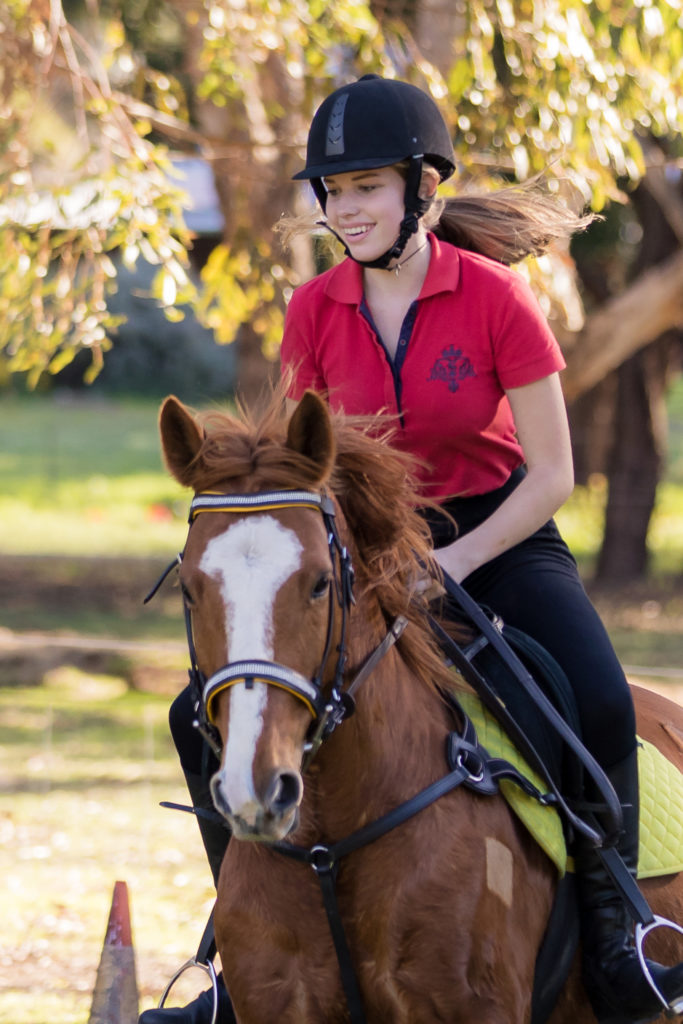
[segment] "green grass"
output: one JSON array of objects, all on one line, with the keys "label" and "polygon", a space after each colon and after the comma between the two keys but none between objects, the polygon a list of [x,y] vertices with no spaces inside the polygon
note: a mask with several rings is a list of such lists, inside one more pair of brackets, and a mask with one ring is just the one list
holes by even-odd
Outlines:
[{"label": "green grass", "polygon": [[[114,401],[28,396],[20,399],[4,397],[0,402],[0,552],[17,554],[172,557],[184,541],[189,494],[173,481],[162,465],[156,421],[159,403],[147,401]],[[661,486],[649,537],[656,572],[682,572],[683,566],[683,386],[681,382],[670,395],[670,450],[665,481]],[[558,517],[561,526],[583,569],[589,570],[600,543],[605,494],[604,480],[588,488],[578,488]]]},{"label": "green grass", "polygon": [[189,495],[180,488],[163,468],[156,424],[157,404],[149,402],[112,402],[81,399],[68,401],[34,396],[20,399],[4,397],[0,403],[0,549],[3,553],[95,555],[109,556],[174,554],[184,539]]}]

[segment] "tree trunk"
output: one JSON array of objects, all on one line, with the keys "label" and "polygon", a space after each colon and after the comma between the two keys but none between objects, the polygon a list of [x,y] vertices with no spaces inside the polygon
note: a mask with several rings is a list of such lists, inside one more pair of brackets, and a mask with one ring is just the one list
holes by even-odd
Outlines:
[{"label": "tree trunk", "polygon": [[652,373],[647,364],[652,361],[650,352],[636,354],[617,370],[617,393],[614,428],[615,443],[608,461],[609,488],[603,541],[596,570],[596,578],[602,582],[619,583],[645,576],[648,568],[647,534],[660,473],[661,450],[653,428],[654,419],[651,413],[651,403],[663,398],[657,374]]},{"label": "tree trunk", "polygon": [[[680,331],[667,329],[658,319],[662,312],[656,286],[639,316],[634,304],[622,312],[629,322],[617,321],[612,330],[626,340],[639,320],[643,323],[643,315],[658,339],[622,364],[617,373],[617,390],[613,444],[607,467],[609,486],[604,535],[596,572],[597,579],[604,583],[618,583],[645,577],[649,567],[647,536],[663,462],[667,432],[666,393],[682,335]],[[647,179],[632,195],[644,232],[635,272],[647,268],[637,281],[655,280],[660,284],[680,266],[681,278],[677,297],[669,292],[669,299],[681,309],[676,322],[683,323],[683,253],[676,228],[683,229],[676,219],[681,204],[677,190],[669,189],[668,203],[659,177],[655,176],[655,188],[649,188]],[[626,294],[632,297],[637,288],[632,287]]]}]

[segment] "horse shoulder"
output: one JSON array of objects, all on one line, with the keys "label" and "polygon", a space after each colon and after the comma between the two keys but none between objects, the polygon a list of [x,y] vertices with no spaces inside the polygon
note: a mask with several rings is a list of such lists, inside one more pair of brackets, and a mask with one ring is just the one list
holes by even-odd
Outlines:
[{"label": "horse shoulder", "polygon": [[683,708],[677,703],[657,693],[638,686],[631,687],[635,705],[638,735],[643,739],[653,744],[670,761],[683,771]]}]

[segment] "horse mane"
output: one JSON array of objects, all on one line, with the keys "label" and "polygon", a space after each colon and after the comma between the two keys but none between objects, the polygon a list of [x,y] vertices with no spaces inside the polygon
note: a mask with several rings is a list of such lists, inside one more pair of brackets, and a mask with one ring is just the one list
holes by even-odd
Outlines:
[{"label": "horse mane", "polygon": [[336,452],[333,467],[327,479],[320,479],[320,468],[313,460],[287,446],[288,417],[281,390],[276,390],[265,408],[255,412],[239,407],[235,413],[214,410],[201,418],[206,432],[203,443],[193,463],[190,485],[197,491],[233,484],[240,490],[256,491],[278,489],[329,489],[339,504],[346,527],[344,541],[352,552],[358,599],[374,595],[387,624],[400,614],[407,617],[412,627],[405,630],[399,642],[399,650],[408,667],[429,686],[453,686],[453,673],[445,666],[426,619],[426,604],[415,591],[432,554],[430,529],[416,508],[429,504],[418,494],[411,458],[390,445],[394,426],[388,418],[349,417],[338,413],[330,413]]}]

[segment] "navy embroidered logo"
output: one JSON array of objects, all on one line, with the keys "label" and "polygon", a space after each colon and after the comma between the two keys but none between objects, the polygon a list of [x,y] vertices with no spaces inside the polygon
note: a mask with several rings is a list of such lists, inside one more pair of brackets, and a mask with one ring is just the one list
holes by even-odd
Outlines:
[{"label": "navy embroidered logo", "polygon": [[452,345],[442,350],[441,356],[435,361],[428,380],[439,380],[446,383],[451,393],[456,393],[460,387],[460,382],[470,377],[476,377],[476,373],[470,359],[462,354],[462,350]]}]

